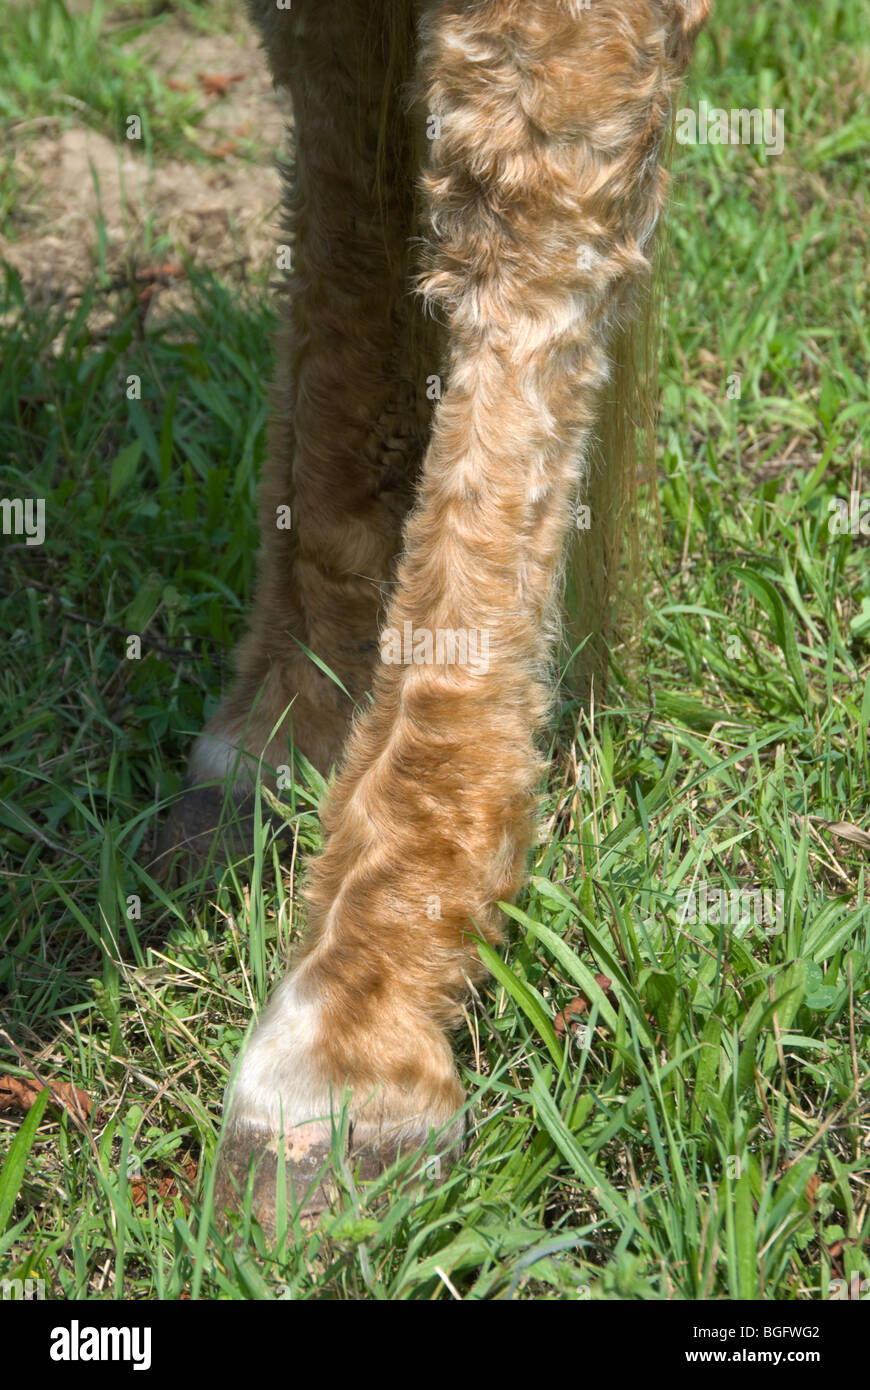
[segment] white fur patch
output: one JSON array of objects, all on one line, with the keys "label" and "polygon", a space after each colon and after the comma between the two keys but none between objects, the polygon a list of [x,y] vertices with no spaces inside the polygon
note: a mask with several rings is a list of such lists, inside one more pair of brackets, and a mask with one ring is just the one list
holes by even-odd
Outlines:
[{"label": "white fur patch", "polygon": [[235,786],[251,789],[255,784],[255,765],[250,757],[225,738],[217,734],[202,733],[194,743],[189,763],[189,776],[193,782],[232,781]]},{"label": "white fur patch", "polygon": [[[289,975],[277,988],[246,1046],[229,1085],[225,1102],[230,1101],[230,1123],[250,1124],[277,1133],[314,1121],[326,1121],[327,1127],[332,1109],[328,1085],[320,1079],[314,1060],[314,1047],[318,1023],[318,1003],[302,998],[299,983]],[[339,1095],[335,1100],[335,1108],[339,1109],[341,1100]]]},{"label": "white fur patch", "polygon": [[[319,1024],[318,1000],[305,997],[304,981],[297,974],[286,977],[278,987],[253,1032],[232,1077],[225,1098],[228,1128],[249,1127],[304,1144],[330,1139],[334,1122],[340,1117],[344,1097],[340,1087],[331,1086],[317,1064],[316,1053]],[[436,1116],[422,1109],[415,1111],[411,1096],[407,1113],[384,1116],[377,1093],[354,1094],[351,1110],[356,1141],[365,1143],[375,1139],[416,1147],[426,1142],[431,1128],[438,1132],[437,1147],[440,1152],[462,1144],[465,1125],[462,1116],[442,1131],[450,1115]]]}]

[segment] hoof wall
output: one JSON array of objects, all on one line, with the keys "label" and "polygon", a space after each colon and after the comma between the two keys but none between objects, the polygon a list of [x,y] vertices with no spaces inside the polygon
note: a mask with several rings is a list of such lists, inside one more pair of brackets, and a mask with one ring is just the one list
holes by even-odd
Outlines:
[{"label": "hoof wall", "polygon": [[[217,1220],[222,1223],[227,1209],[238,1212],[245,1209],[247,1189],[251,1183],[251,1213],[268,1234],[275,1235],[281,1185],[285,1191],[284,1208],[290,1218],[295,1210],[307,1224],[336,1205],[342,1189],[334,1174],[332,1137],[319,1125],[313,1127],[310,1139],[302,1126],[283,1138],[249,1126],[236,1127],[225,1136],[218,1157],[213,1203]],[[400,1158],[399,1146],[388,1143],[351,1148],[347,1157],[348,1168],[359,1182],[373,1182]],[[419,1151],[418,1173],[436,1182],[444,1179],[452,1166],[455,1156],[448,1152],[435,1155]]]},{"label": "hoof wall", "polygon": [[[223,864],[250,858],[254,850],[256,794],[251,791],[229,792],[223,787],[188,787],[174,806],[158,835],[150,868],[158,881],[170,886],[179,878],[189,878],[192,869],[202,869],[211,864],[215,877]],[[264,807],[264,820],[268,813]]]}]

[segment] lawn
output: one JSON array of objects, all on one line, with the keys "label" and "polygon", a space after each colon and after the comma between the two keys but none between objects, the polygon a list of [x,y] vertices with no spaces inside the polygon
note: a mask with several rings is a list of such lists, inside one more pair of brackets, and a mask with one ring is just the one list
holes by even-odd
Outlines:
[{"label": "lawn", "polygon": [[[868,724],[870,720],[870,490],[861,477],[870,426],[867,325],[870,17],[852,0],[720,8],[702,39],[682,106],[781,110],[782,153],[758,145],[676,144],[665,264],[657,462],[661,522],[643,533],[643,621],[635,654],[616,652],[610,689],[587,711],[561,692],[548,734],[553,754],[529,885],[508,913],[507,940],[455,1043],[471,1106],[472,1142],[463,1163],[436,1192],[417,1189],[401,1169],[362,1189],[346,1173],[342,1210],[273,1247],[247,1222],[238,1241],[214,1228],[209,1190],[228,1068],[305,920],[299,889],[321,837],[317,808],[325,784],[309,767],[264,812],[252,873],[162,888],[146,871],[156,826],[179,787],[191,738],[217,704],[244,621],[256,547],[254,503],[270,376],[276,181],[269,163],[282,120],[253,40],[229,4],[75,5],[36,0],[8,9],[0,61],[0,441],[4,497],[44,498],[44,543],[3,535],[0,787],[0,1278],[42,1279],[46,1298],[640,1300],[840,1298],[870,1278],[870,1156]],[[271,832],[286,821],[294,850],[279,861]],[[34,1102],[41,1081],[68,1088]],[[140,117],[141,140],[126,139],[130,114]]]}]

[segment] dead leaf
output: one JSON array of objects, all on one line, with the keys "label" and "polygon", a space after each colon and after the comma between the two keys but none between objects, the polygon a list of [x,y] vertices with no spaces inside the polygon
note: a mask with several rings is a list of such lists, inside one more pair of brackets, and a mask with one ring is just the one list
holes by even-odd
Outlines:
[{"label": "dead leaf", "polygon": [[166,80],[166,84],[171,90],[179,92],[185,92],[190,90],[189,84],[177,79],[170,78]]},{"label": "dead leaf", "polygon": [[577,1024],[582,1017],[588,1012],[588,1002],[584,997],[578,996],[569,1002],[562,1011],[558,1012],[554,1018],[554,1030],[558,1038],[564,1037],[567,1031]]},{"label": "dead leaf", "polygon": [[162,281],[181,276],[184,272],[184,268],[181,262],[166,262],[147,265],[136,271],[136,279],[140,281]]},{"label": "dead leaf", "polygon": [[196,78],[206,96],[225,97],[228,93],[232,85],[243,80],[246,74],[242,73],[227,75],[208,74],[199,72]]},{"label": "dead leaf", "polygon": [[[147,1205],[149,1192],[155,1202],[161,1202],[180,1195],[185,1212],[189,1212],[189,1199],[186,1194],[179,1192],[178,1179],[174,1173],[164,1172],[160,1178],[143,1175],[132,1178],[130,1182],[131,1201],[133,1206]],[[198,1174],[198,1164],[196,1159],[189,1156],[182,1161],[181,1167],[185,1177],[190,1184],[195,1184]]]},{"label": "dead leaf", "polygon": [[851,823],[841,822],[832,822],[820,821],[821,828],[826,830],[835,837],[855,844],[866,850],[870,850],[870,834]]},{"label": "dead leaf", "polygon": [[210,156],[214,158],[222,159],[238,152],[239,148],[238,143],[232,140],[226,140],[214,146],[207,151]]},{"label": "dead leaf", "polygon": [[[0,1111],[15,1110],[27,1113],[38,1097],[46,1087],[39,1081],[3,1074],[0,1078]],[[68,1110],[78,1119],[91,1119],[92,1103],[87,1093],[66,1082],[50,1081],[48,1085],[53,1103]]]},{"label": "dead leaf", "polygon": [[[591,1002],[582,994],[577,996],[568,1003],[565,1008],[554,1016],[554,1029],[557,1037],[562,1038],[572,1026],[576,1026],[580,1018],[588,1012]],[[606,994],[611,990],[612,982],[609,978],[599,972],[595,977],[596,982]],[[616,1003],[611,995],[611,1002]]]}]

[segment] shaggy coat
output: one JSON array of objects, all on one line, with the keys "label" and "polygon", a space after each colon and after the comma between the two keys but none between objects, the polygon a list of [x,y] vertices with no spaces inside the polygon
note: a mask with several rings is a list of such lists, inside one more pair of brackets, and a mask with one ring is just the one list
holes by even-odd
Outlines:
[{"label": "shaggy coat", "polygon": [[[562,557],[574,510],[588,489],[590,449],[618,334],[646,277],[667,186],[661,165],[674,98],[710,0],[292,0],[251,0],[276,81],[289,95],[295,121],[295,156],[286,196],[294,270],[284,288],[275,414],[260,501],[262,548],[251,629],[238,654],[236,685],[193,749],[190,785],[229,776],[239,799],[252,784],[259,757],[275,768],[288,762],[287,735],[323,770],[338,762],[339,774],[323,810],[326,848],[309,869],[306,942],[254,1033],[231,1086],[218,1187],[219,1203],[229,1202],[255,1157],[257,1210],[269,1220],[281,1141],[298,1198],[315,1207],[329,1195],[316,1182],[343,1097],[352,1123],[346,1142],[365,1175],[391,1160],[399,1147],[450,1155],[461,1141],[463,1095],[448,1040],[470,983],[483,973],[477,943],[500,941],[499,903],[521,886],[542,769],[534,736],[546,712]],[[457,660],[458,634],[473,634],[487,661]],[[184,839],[202,806],[193,789],[176,825]],[[386,660],[381,633],[401,634],[401,659]],[[306,648],[333,670],[347,695],[311,661]],[[600,585],[590,566],[579,600]]]}]

